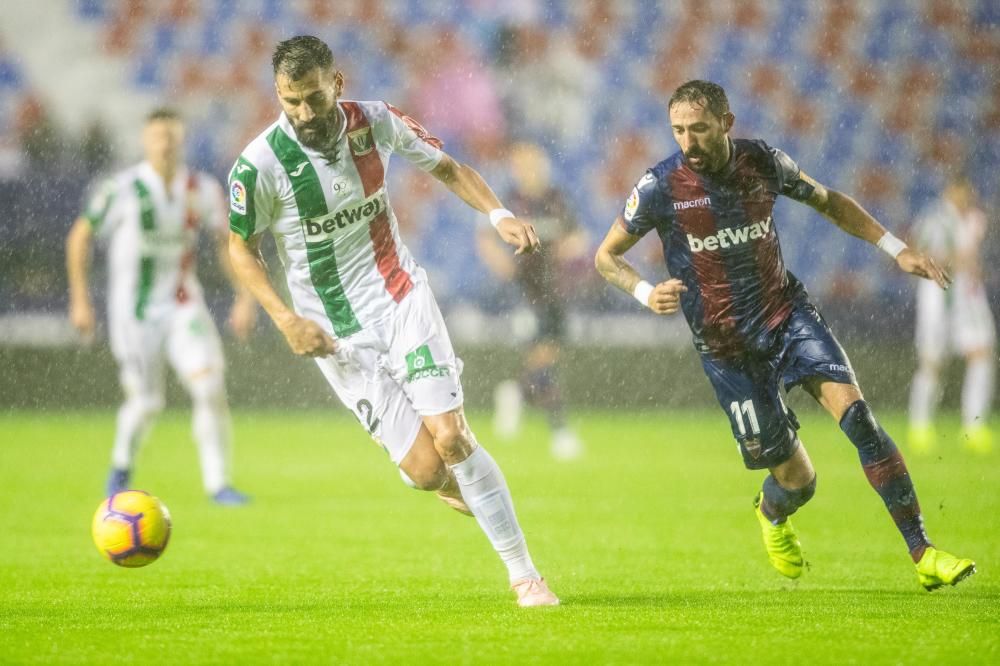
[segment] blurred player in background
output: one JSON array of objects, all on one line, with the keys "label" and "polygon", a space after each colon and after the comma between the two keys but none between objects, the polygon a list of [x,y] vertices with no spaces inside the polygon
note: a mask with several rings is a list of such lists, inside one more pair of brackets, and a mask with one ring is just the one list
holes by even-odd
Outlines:
[{"label": "blurred player in background", "polygon": [[[848,358],[797,278],[785,269],[772,210],[779,194],[809,205],[846,232],[877,245],[893,257],[900,269],[948,287],[949,277],[930,258],[910,248],[888,232],[852,198],[828,188],[806,175],[789,156],[759,140],[729,139],[734,120],[724,89],[714,83],[690,80],[675,91],[668,104],[670,123],[680,151],[651,168],[639,181],[599,249],[595,262],[603,277],[660,315],[682,310],[694,335],[695,345],[748,468],[770,470],[754,503],[770,562],[783,576],[798,578],[804,567],[801,546],[788,517],[813,497],[817,475],[797,434],[798,422],[780,392],[800,385],[835,418],[858,452],[866,476],[880,496],[908,546],[921,584],[928,590],[955,583],[975,572],[975,563],[935,549],[926,534],[915,490],[899,450],[875,419],[858,386]],[[660,235],[670,279],[654,286],[646,283],[622,255],[653,228]]]},{"label": "blurred player in background", "polygon": [[506,196],[513,212],[533,222],[543,249],[516,262],[491,230],[482,230],[477,238],[480,256],[493,273],[502,279],[516,281],[535,314],[537,331],[533,342],[523,357],[523,370],[519,380],[508,380],[500,384],[495,390],[494,430],[500,437],[511,438],[518,432],[521,422],[523,399],[545,411],[552,432],[551,453],[558,461],[579,458],[583,451],[580,441],[567,424],[557,371],[560,349],[565,337],[567,294],[560,283],[560,277],[570,273],[562,269],[583,255],[588,248],[588,235],[578,224],[563,195],[551,182],[551,165],[548,157],[538,145],[522,143],[511,148],[510,165],[515,188]]},{"label": "blurred player in background", "polygon": [[911,386],[909,444],[914,451],[923,453],[932,450],[937,442],[933,422],[939,394],[939,372],[951,351],[965,356],[966,367],[961,399],[961,411],[964,445],[974,452],[987,453],[992,449],[992,435],[988,422],[994,387],[996,329],[983,282],[983,266],[980,254],[987,231],[987,219],[982,210],[976,206],[976,195],[972,185],[963,175],[950,178],[940,198],[931,204],[917,220],[912,231],[913,241],[941,264],[953,267],[954,287],[946,293],[926,282],[918,284],[916,343],[919,365]]},{"label": "blurred player in background", "polygon": [[[95,316],[88,285],[91,248],[95,237],[108,242],[109,286],[108,307],[110,343],[119,368],[125,400],[118,413],[111,470],[106,489],[109,495],[129,488],[138,447],[164,405],[165,361],[169,362],[193,401],[193,434],[198,447],[205,491],[220,505],[241,505],[249,499],[230,485],[229,464],[231,428],[224,376],[224,360],[219,335],[204,301],[195,271],[197,238],[203,229],[218,241],[219,261],[230,275],[226,242],[226,219],[222,187],[213,177],[187,169],[181,158],[185,130],[179,114],[164,107],[149,114],[141,136],[146,160],[116,175],[100,185],[82,216],[75,221],[67,240],[67,263],[70,291],[70,320],[87,341],[94,337]],[[255,323],[256,307],[250,293],[238,288],[229,323],[237,335],[245,339]]]},{"label": "blurred player in background", "polygon": [[[402,243],[384,182],[389,157],[395,152],[434,176],[471,207],[488,215],[500,237],[520,254],[538,249],[534,227],[513,218],[476,171],[443,153],[440,142],[414,120],[387,103],[340,100],[344,79],[327,44],[312,36],[299,36],[279,43],[273,56],[276,91],[283,114],[243,150],[230,175],[230,252],[237,275],[262,304],[296,354],[312,356],[336,393],[414,487],[435,492],[457,510],[474,516],[505,564],[520,606],[546,606],[559,604],[532,563],[503,475],[492,457],[478,444],[464,416],[460,361],[456,356],[425,273]],[[258,246],[265,230],[275,237],[293,303],[290,309],[271,285]]]}]

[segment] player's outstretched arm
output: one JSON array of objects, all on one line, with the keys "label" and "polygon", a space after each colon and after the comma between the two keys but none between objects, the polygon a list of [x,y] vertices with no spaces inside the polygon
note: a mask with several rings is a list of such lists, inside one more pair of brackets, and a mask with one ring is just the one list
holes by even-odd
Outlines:
[{"label": "player's outstretched arm", "polygon": [[93,338],[95,327],[95,315],[89,292],[89,269],[93,236],[92,226],[88,220],[82,217],[76,220],[66,239],[66,261],[69,289],[69,315],[71,323],[83,337],[89,343]]},{"label": "player's outstretched arm", "polygon": [[273,287],[267,274],[265,263],[259,248],[259,236],[246,240],[234,231],[229,234],[229,255],[233,271],[238,282],[250,291],[272,319],[285,338],[294,353],[299,355],[323,357],[336,352],[336,342],[317,323],[299,316],[286,305]]},{"label": "player's outstretched arm", "polygon": [[257,310],[255,298],[239,281],[233,269],[228,246],[230,232],[223,231],[216,234],[216,248],[217,258],[224,273],[233,290],[235,297],[230,312],[228,325],[239,340],[244,340],[248,339],[256,323],[257,317]]},{"label": "player's outstretched arm", "polygon": [[636,244],[640,238],[625,231],[622,225],[622,219],[618,217],[599,247],[595,256],[595,267],[606,281],[633,296],[641,303],[658,314],[673,314],[680,308],[680,294],[688,290],[679,280],[673,279],[658,283],[655,287],[644,280],[630,263],[624,258],[624,254]]},{"label": "player's outstretched arm", "polygon": [[847,233],[867,241],[885,251],[896,260],[897,265],[905,272],[934,281],[945,290],[951,284],[951,278],[948,272],[937,264],[934,259],[908,246],[890,233],[867,211],[856,201],[846,194],[827,188],[801,171],[799,177],[814,188],[811,194],[804,202]]},{"label": "player's outstretched arm", "polygon": [[470,166],[459,163],[445,153],[438,164],[430,173],[449,188],[455,194],[471,207],[490,216],[490,220],[504,242],[517,248],[515,254],[533,252],[539,248],[539,241],[533,225],[516,219],[510,212],[505,209],[493,191],[477,171]]}]

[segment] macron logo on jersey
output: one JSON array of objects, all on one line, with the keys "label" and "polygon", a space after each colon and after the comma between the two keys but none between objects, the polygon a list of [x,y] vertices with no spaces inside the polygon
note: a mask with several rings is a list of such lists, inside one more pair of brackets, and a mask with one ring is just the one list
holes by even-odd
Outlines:
[{"label": "macron logo on jersey", "polygon": [[302,221],[306,236],[307,242],[315,242],[329,239],[337,231],[359,222],[369,223],[376,217],[387,210],[388,204],[385,189],[383,188],[355,206],[344,208],[322,217],[313,218]]},{"label": "macron logo on jersey", "polygon": [[673,205],[674,210],[683,210],[691,208],[711,207],[711,198],[706,196],[705,197],[687,201],[674,202]]},{"label": "macron logo on jersey", "polygon": [[686,234],[690,248],[693,253],[703,252],[703,250],[714,251],[720,248],[726,248],[747,243],[748,241],[762,238],[770,232],[772,224],[772,218],[770,217],[765,220],[756,222],[750,225],[734,229],[728,228],[721,230],[716,234],[700,239],[690,234]]}]

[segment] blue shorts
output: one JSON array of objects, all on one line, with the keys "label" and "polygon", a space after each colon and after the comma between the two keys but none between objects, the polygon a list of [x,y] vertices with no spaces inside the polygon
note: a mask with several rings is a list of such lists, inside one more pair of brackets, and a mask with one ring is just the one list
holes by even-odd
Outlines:
[{"label": "blue shorts", "polygon": [[747,469],[770,468],[786,461],[793,455],[799,444],[796,432],[799,426],[794,414],[784,401],[781,391],[782,383],[787,391],[811,377],[822,377],[838,383],[856,384],[856,380],[847,355],[818,311],[812,304],[806,302],[796,306],[785,323],[772,333],[768,350],[732,358],[716,358],[708,354],[701,354],[703,367],[715,390],[720,405],[729,418]]}]

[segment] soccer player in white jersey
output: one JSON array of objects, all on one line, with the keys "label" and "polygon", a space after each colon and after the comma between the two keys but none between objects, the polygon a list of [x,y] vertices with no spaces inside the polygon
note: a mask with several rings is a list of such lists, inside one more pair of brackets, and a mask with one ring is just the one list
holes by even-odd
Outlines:
[{"label": "soccer player in white jersey", "polygon": [[939,372],[950,351],[964,356],[966,365],[961,401],[964,446],[975,452],[988,453],[992,447],[992,436],[988,422],[994,387],[996,328],[982,280],[983,268],[980,252],[987,230],[986,215],[976,206],[974,189],[967,179],[958,175],[950,180],[940,197],[924,210],[913,228],[913,241],[942,263],[953,267],[954,283],[951,291],[945,292],[921,283],[918,288],[916,341],[919,363],[911,388],[910,403],[910,446],[918,452],[928,452],[935,446],[936,434],[933,424],[934,413],[939,394]]},{"label": "soccer player in white jersey", "polygon": [[[388,199],[384,177],[390,155],[396,153],[432,175],[473,208],[487,214],[502,239],[521,253],[535,251],[539,242],[532,226],[515,219],[474,169],[454,161],[416,121],[385,102],[340,100],[344,80],[327,45],[313,36],[300,36],[278,43],[273,58],[276,91],[283,114],[243,150],[230,175],[230,253],[236,275],[265,308],[296,354],[313,356],[334,391],[414,487],[435,492],[455,509],[474,515],[506,566],[520,606],[547,606],[559,603],[533,565],[501,470],[471,432],[463,412],[462,362],[457,358],[425,274],[400,239],[396,217]],[[262,232],[273,234],[286,275],[293,307],[287,307],[270,283],[258,248]]]},{"label": "soccer player in white jersey", "polygon": [[[186,168],[180,160],[185,129],[178,113],[165,107],[149,114],[141,135],[146,161],[120,172],[100,185],[67,237],[67,263],[70,291],[70,320],[87,340],[94,336],[95,316],[88,285],[91,246],[95,237],[107,241],[109,337],[126,398],[118,413],[107,492],[110,496],[129,487],[137,448],[164,404],[164,360],[168,360],[193,402],[193,434],[198,448],[204,487],[215,502],[225,505],[246,504],[248,497],[231,486],[229,476],[230,421],[224,378],[224,361],[219,335],[204,302],[195,270],[196,242],[202,228],[216,239],[224,269],[232,279],[226,248],[226,211],[222,188],[215,178]],[[229,323],[238,336],[245,338],[254,324],[256,306],[249,292],[238,288]]]}]

